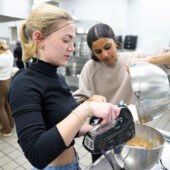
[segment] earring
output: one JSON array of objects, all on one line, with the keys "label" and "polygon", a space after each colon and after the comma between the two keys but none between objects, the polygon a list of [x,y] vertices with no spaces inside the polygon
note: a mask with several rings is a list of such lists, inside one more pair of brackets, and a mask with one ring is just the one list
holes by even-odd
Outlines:
[{"label": "earring", "polygon": [[44,47],[42,43],[37,43],[38,50],[39,49],[43,49],[43,47]]}]

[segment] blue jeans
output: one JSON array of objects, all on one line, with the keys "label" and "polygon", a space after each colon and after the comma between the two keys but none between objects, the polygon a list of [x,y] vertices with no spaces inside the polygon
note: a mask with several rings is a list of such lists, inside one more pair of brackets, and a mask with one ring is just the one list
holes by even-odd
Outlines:
[{"label": "blue jeans", "polygon": [[[55,166],[48,166],[42,169],[43,170],[81,170],[80,166],[79,165],[79,158],[77,152],[76,155],[75,160],[71,163],[63,165]],[[33,168],[33,170],[39,170],[37,168]]]}]

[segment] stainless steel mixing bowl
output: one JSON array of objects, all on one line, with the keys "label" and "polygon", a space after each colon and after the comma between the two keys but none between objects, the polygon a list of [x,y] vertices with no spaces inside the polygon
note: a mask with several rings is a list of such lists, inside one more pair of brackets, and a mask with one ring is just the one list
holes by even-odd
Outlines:
[{"label": "stainless steel mixing bowl", "polygon": [[133,146],[125,145],[119,154],[114,154],[116,160],[118,164],[122,169],[123,167],[128,170],[148,170],[152,168],[160,159],[163,149],[165,141],[164,136],[158,131],[153,128],[150,127],[145,125],[136,124],[135,127],[136,133],[136,137],[144,138],[145,139],[147,138],[154,146],[154,148],[150,149],[144,149],[139,147]]},{"label": "stainless steel mixing bowl", "polygon": [[147,122],[159,117],[160,116],[167,112],[170,108],[170,87],[167,74],[159,67],[155,65],[147,63],[132,63],[130,64],[129,65],[129,70],[131,79],[131,83],[134,94],[135,99],[135,103],[139,118],[140,122],[142,123]]}]

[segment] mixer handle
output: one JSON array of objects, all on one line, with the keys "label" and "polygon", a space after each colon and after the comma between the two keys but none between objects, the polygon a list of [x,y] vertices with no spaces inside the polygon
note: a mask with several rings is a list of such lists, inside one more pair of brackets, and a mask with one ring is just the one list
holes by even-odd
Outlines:
[{"label": "mixer handle", "polygon": [[[90,125],[94,126],[100,123],[101,121],[102,123],[102,119],[94,116],[94,118],[93,116],[90,120]],[[115,106],[118,106],[120,109],[123,105],[124,107],[124,101],[120,101],[120,103]]]},{"label": "mixer handle", "polygon": [[92,117],[90,120],[90,125],[94,126],[100,123],[101,121],[102,123],[102,119],[97,117]]}]

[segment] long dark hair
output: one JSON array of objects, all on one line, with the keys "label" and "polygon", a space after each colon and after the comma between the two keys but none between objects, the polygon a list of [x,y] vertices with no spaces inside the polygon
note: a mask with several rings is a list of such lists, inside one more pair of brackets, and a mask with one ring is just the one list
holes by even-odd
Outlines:
[{"label": "long dark hair", "polygon": [[[99,23],[91,27],[89,31],[88,30],[87,39],[87,43],[90,49],[92,50],[92,43],[97,40],[101,38],[101,37],[105,38],[109,38],[113,39],[115,43],[117,43],[115,35],[112,29],[109,25],[101,23]],[[95,56],[93,52],[91,54],[91,58],[96,61],[99,61],[97,57]]]}]

